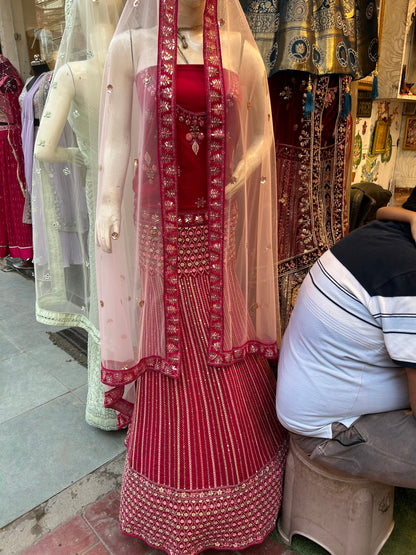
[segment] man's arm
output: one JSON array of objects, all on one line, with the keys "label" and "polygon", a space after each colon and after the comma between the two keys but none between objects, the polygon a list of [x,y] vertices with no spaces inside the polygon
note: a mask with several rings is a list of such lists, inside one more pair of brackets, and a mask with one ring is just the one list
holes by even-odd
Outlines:
[{"label": "man's arm", "polygon": [[416,417],[416,369],[414,368],[406,368],[408,383],[409,396],[410,406],[414,416]]},{"label": "man's arm", "polygon": [[376,219],[385,221],[388,220],[398,221],[400,222],[409,223],[413,237],[416,242],[416,212],[400,207],[392,207],[386,206],[378,209],[376,213]]}]

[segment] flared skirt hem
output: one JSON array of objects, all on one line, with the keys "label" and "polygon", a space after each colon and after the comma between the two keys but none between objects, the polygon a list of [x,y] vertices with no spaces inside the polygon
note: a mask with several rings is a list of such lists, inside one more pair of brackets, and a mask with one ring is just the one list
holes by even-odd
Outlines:
[{"label": "flared skirt hem", "polygon": [[286,455],[286,445],[284,441],[275,457],[267,464],[248,479],[235,485],[203,490],[180,490],[154,483],[127,466],[124,474],[120,512],[120,528],[123,534],[143,540],[150,546],[164,550],[170,555],[195,555],[209,549],[238,550],[262,543],[274,528],[281,502],[282,491],[281,487]]}]

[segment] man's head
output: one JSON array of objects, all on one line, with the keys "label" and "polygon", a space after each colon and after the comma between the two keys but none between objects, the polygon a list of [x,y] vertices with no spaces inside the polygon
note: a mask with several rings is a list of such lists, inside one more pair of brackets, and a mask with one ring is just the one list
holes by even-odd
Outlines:
[{"label": "man's head", "polygon": [[410,195],[407,200],[403,203],[402,208],[416,212],[416,186],[412,191]]}]

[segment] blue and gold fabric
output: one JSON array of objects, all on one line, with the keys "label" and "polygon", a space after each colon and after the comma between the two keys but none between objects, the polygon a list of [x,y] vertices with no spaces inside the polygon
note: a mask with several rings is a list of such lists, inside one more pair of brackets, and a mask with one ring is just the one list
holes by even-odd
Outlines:
[{"label": "blue and gold fabric", "polygon": [[377,5],[375,0],[239,0],[242,6],[254,36],[262,54],[269,76],[281,70],[294,70],[305,71],[315,75],[334,74],[350,75],[354,79],[360,79],[369,74],[375,69],[378,55]]}]

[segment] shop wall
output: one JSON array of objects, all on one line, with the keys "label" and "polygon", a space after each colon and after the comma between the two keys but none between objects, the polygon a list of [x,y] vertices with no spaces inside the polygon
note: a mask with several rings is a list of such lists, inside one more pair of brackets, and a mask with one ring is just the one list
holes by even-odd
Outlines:
[{"label": "shop wall", "polygon": [[[356,118],[356,124],[354,146],[352,176],[352,182],[357,183],[363,181],[368,181],[377,183],[385,188],[393,191],[395,187],[416,187],[416,150],[409,150],[403,149],[405,134],[406,123],[408,115],[403,113],[404,102],[392,100],[377,100],[372,103],[371,117],[365,118]],[[376,124],[380,118],[390,124],[389,132],[385,151],[377,154],[372,154],[372,149]]]},{"label": "shop wall", "polygon": [[[405,144],[405,140],[406,124],[409,117],[411,122],[415,122],[416,118],[416,113],[410,116],[408,114],[402,115],[399,146],[398,149],[394,175],[396,187],[408,188],[412,188],[416,186],[416,144],[411,145],[415,148],[408,149],[404,148]],[[408,104],[402,104],[403,108]]]},{"label": "shop wall", "polygon": [[[357,183],[363,181],[375,182],[387,189],[391,185],[394,178],[396,160],[398,151],[397,143],[400,135],[401,121],[401,107],[399,101],[374,101],[372,104],[371,117],[357,117],[356,122],[353,157],[352,182]],[[378,119],[390,120],[390,127],[389,136],[387,142],[387,147],[384,153],[372,154],[372,148],[374,137],[376,123]]]},{"label": "shop wall", "polygon": [[[31,68],[28,53],[28,47],[26,33],[24,2],[24,0],[13,0],[12,5],[14,27],[15,31],[16,45],[18,51],[19,63],[19,70],[21,75],[24,80],[31,75]],[[33,10],[33,0],[30,2]]]}]

